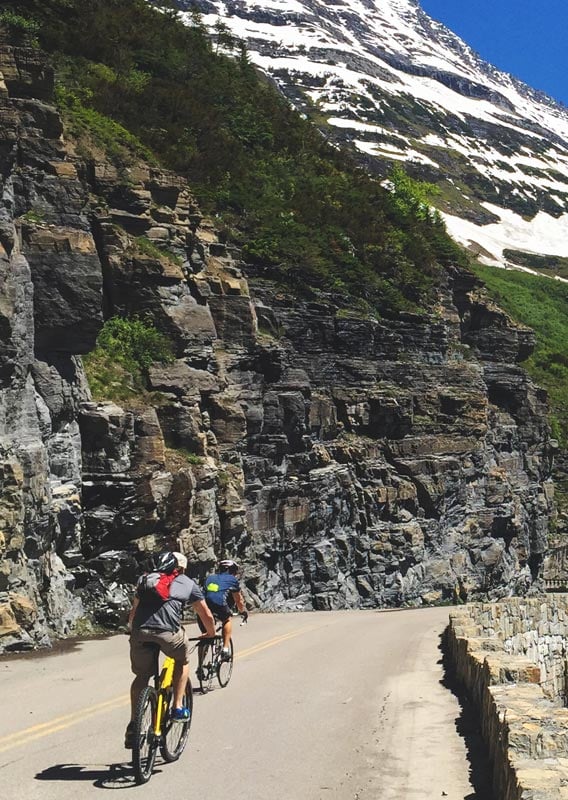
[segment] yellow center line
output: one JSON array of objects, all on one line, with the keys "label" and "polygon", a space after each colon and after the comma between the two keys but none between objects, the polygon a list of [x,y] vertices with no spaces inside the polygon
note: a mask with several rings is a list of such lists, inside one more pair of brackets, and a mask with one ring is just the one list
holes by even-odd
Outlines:
[{"label": "yellow center line", "polygon": [[321,626],[312,626],[314,627],[305,628],[284,634],[267,641],[254,645],[247,649],[236,653],[235,656],[235,660],[249,656],[280,643],[296,637],[304,633],[310,632]]},{"label": "yellow center line", "polygon": [[[122,694],[106,701],[53,719],[47,722],[35,725],[14,733],[0,737],[0,753],[28,743],[76,725],[86,718],[117,708],[126,706],[129,702],[129,694]],[[304,628],[280,635],[259,643],[235,654],[235,660],[244,658],[313,630],[322,625]]]},{"label": "yellow center line", "polygon": [[129,695],[125,694],[118,697],[113,701],[109,701],[99,706],[90,707],[42,725],[32,727],[10,736],[3,737],[0,741],[0,753],[4,752],[20,745],[26,745],[35,740],[69,728],[85,719],[107,711],[116,708],[126,707],[129,703]]}]

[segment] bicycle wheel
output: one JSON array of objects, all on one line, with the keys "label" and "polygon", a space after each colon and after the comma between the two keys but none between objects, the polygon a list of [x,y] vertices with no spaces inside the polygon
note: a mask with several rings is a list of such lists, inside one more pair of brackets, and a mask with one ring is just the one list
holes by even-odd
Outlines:
[{"label": "bicycle wheel", "polygon": [[173,722],[170,717],[173,695],[171,688],[168,689],[168,695],[167,700],[164,706],[164,720],[162,728],[162,738],[160,748],[161,755],[166,762],[172,762],[178,759],[181,755],[187,743],[192,719],[193,709],[193,695],[191,683],[188,679],[186,690],[184,697],[184,707],[188,708],[190,712],[189,719],[185,722]]},{"label": "bicycle wheel", "polygon": [[206,693],[210,691],[212,687],[213,680],[215,673],[214,650],[214,643],[208,643],[203,648],[203,653],[200,667],[198,669],[198,675],[201,693]]},{"label": "bicycle wheel", "polygon": [[217,677],[219,684],[222,688],[226,687],[231,677],[233,669],[233,661],[234,655],[232,637],[229,641],[229,655],[226,659],[222,659],[221,651],[222,649],[222,644],[219,648],[217,654]]},{"label": "bicycle wheel", "polygon": [[140,696],[134,720],[134,736],[132,756],[132,761],[136,784],[142,784],[147,782],[151,776],[157,752],[158,742],[153,730],[157,700],[155,689],[151,687],[146,687]]}]

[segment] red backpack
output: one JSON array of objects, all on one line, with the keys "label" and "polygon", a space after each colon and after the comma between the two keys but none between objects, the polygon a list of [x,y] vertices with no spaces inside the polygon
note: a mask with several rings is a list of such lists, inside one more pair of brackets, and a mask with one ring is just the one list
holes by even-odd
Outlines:
[{"label": "red backpack", "polygon": [[169,599],[171,584],[179,574],[179,570],[175,570],[168,574],[161,572],[155,571],[145,574],[140,581],[139,591],[140,595],[147,594],[147,596],[159,597],[164,601]]}]

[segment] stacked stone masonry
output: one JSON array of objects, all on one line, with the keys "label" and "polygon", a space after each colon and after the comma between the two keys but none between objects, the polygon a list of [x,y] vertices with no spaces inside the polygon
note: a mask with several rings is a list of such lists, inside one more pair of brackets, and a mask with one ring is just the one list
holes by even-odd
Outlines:
[{"label": "stacked stone masonry", "polygon": [[481,603],[469,604],[451,613],[446,642],[450,662],[458,681],[468,694],[479,714],[483,738],[488,748],[492,771],[495,800],[566,800],[568,796],[568,736],[567,679],[568,595],[549,595],[545,597],[510,598],[497,603]]}]

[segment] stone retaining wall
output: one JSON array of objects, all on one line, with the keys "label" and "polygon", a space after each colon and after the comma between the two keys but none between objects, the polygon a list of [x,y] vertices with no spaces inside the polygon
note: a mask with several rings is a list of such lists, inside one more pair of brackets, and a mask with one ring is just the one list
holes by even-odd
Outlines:
[{"label": "stone retaining wall", "polygon": [[564,706],[567,692],[565,647],[568,630],[568,595],[549,595],[545,598],[511,598],[501,602],[470,604],[451,613],[446,639],[449,657],[457,677],[478,709],[483,737],[488,749],[493,771],[493,786],[496,800],[568,800],[568,709]]}]

